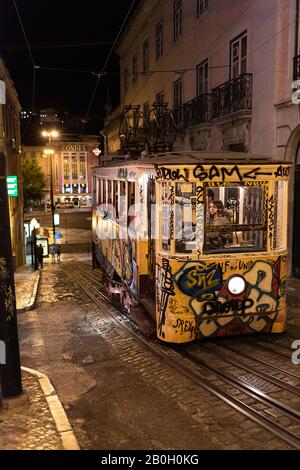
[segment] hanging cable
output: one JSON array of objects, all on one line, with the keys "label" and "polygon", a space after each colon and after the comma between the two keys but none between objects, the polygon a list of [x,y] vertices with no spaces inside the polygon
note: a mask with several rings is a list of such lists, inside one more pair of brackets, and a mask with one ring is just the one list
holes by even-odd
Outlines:
[{"label": "hanging cable", "polygon": [[15,0],[13,0],[14,6],[20,23],[22,31],[24,36],[28,51],[32,61],[33,66],[34,68],[36,64],[35,63],[31,49],[29,44],[25,30],[23,24],[18,8]]},{"label": "hanging cable", "polygon": [[35,106],[36,84],[36,71],[38,67],[35,62],[30,46],[20,14],[18,8],[17,4],[15,0],[13,0],[13,2],[19,21],[23,34],[29,54],[32,62],[33,68],[32,94],[32,108],[30,117],[25,127],[21,137],[21,141],[23,142],[23,140],[28,130],[31,123],[32,119],[35,114]]}]

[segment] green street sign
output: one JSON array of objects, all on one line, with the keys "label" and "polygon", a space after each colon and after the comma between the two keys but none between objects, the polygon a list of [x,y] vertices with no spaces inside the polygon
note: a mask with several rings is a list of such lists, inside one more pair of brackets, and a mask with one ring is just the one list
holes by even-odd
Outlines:
[{"label": "green street sign", "polygon": [[7,182],[8,196],[13,197],[18,197],[18,177],[16,176],[7,176]]}]

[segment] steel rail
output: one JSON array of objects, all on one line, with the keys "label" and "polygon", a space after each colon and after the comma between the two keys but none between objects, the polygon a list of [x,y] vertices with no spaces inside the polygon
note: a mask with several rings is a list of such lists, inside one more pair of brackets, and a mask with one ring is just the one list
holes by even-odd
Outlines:
[{"label": "steel rail", "polygon": [[[251,356],[251,355],[236,349],[231,346],[220,344],[218,344],[218,347],[220,347],[231,352],[235,353],[235,354],[250,360],[264,366],[270,367],[272,369],[294,379],[299,380],[300,380],[300,375],[293,374],[292,372],[289,372],[279,367],[275,366],[269,362],[263,360],[256,357]],[[208,347],[211,349],[211,346]]]},{"label": "steel rail", "polygon": [[[275,377],[265,372],[260,371],[248,365],[241,361],[238,361],[230,357],[226,354],[216,350],[209,346],[197,343],[200,348],[221,358],[226,362],[236,367],[258,376],[266,380],[271,383],[291,392],[296,395],[300,396],[300,388],[286,383],[282,380]],[[297,377],[299,381],[300,377]]]},{"label": "steel rail", "polygon": [[245,390],[250,392],[251,396],[268,405],[272,405],[273,407],[278,409],[283,412],[288,416],[300,422],[300,412],[277,400],[271,397],[267,394],[256,387],[251,385],[243,379],[235,377],[234,375],[228,372],[223,371],[219,368],[215,366],[209,364],[205,361],[194,354],[187,351],[182,346],[178,349],[180,354],[189,358],[193,362],[200,365],[222,377],[225,381],[232,385],[238,385],[238,388],[245,393]]}]

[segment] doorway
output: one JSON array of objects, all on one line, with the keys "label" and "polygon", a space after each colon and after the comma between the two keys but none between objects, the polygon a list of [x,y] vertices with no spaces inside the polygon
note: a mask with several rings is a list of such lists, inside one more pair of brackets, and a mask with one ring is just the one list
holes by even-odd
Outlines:
[{"label": "doorway", "polygon": [[293,228],[294,226],[293,233],[293,251],[292,266],[292,270],[294,277],[300,278],[300,242],[299,244],[300,238],[300,144],[299,142],[296,154],[295,169],[294,195],[294,221]]}]

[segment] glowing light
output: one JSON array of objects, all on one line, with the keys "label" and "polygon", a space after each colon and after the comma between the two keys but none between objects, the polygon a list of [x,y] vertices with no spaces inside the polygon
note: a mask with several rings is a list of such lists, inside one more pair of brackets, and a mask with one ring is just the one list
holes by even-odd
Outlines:
[{"label": "glowing light", "polygon": [[233,276],[228,282],[228,290],[229,290],[231,294],[238,295],[242,294],[244,291],[246,287],[246,283],[242,276]]}]

